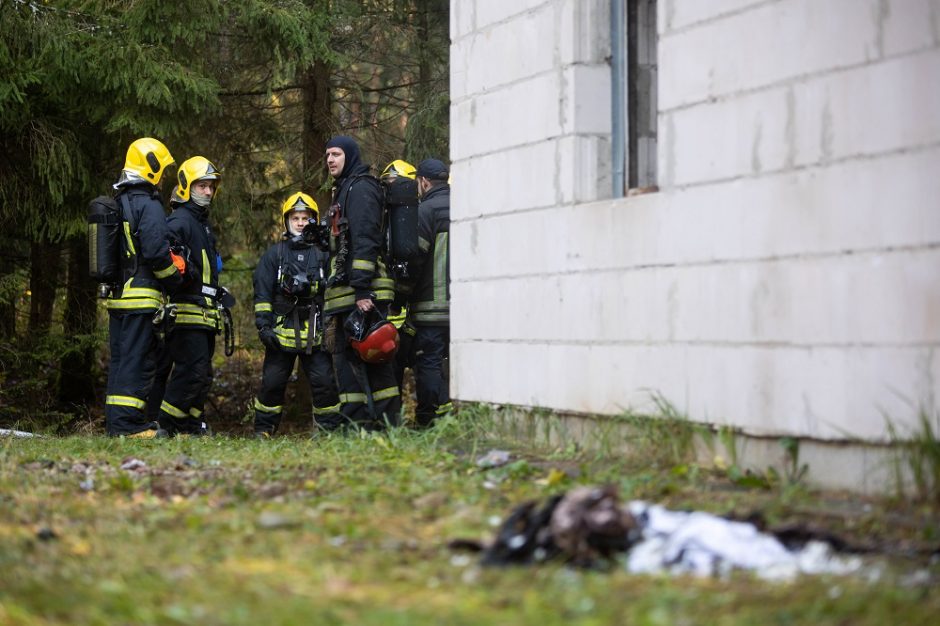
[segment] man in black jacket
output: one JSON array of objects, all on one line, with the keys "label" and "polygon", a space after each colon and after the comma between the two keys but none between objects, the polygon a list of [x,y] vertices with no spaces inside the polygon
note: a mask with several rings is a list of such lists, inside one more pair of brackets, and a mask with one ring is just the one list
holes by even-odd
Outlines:
[{"label": "man in black jacket", "polygon": [[416,329],[414,371],[417,396],[416,422],[419,427],[427,427],[438,417],[450,411],[452,407],[449,396],[448,364],[449,354],[449,215],[450,201],[449,172],[444,163],[436,159],[426,159],[417,166],[417,179],[420,198],[418,213],[418,240],[421,254],[411,262],[409,268],[414,279],[408,306],[409,316]]},{"label": "man in black jacket", "polygon": [[366,362],[351,345],[346,326],[351,313],[356,309],[366,314],[384,317],[394,297],[394,281],[390,278],[380,253],[383,246],[383,192],[379,181],[369,174],[369,166],[362,163],[358,143],[349,136],[336,136],[326,144],[326,162],[329,172],[334,178],[333,199],[329,214],[330,238],[330,275],[325,296],[325,313],[327,317],[327,342],[332,354],[344,417],[365,429],[382,429],[386,424],[399,425],[401,402],[393,362]]},{"label": "man in black jacket", "polygon": [[182,283],[180,268],[184,266],[183,260],[172,258],[169,246],[169,236],[159,190],[164,170],[175,161],[164,144],[154,138],[140,138],[129,146],[120,178],[114,187],[117,191],[115,196],[124,228],[122,243],[122,283],[111,292],[108,299],[110,359],[105,410],[107,435],[141,438],[153,438],[167,434],[156,423],[148,420],[145,413],[146,401],[152,387],[156,364],[157,339],[154,333],[152,317],[162,305],[166,291],[174,292]]},{"label": "man in black jacket", "polygon": [[275,433],[282,419],[284,396],[289,377],[298,358],[310,385],[313,408],[313,422],[315,427],[332,430],[341,425],[342,419],[330,355],[322,349],[319,328],[322,323],[322,287],[325,281],[328,255],[303,237],[302,232],[308,222],[317,223],[318,206],[311,196],[301,191],[291,195],[281,206],[286,231],[280,241],[269,247],[262,256],[254,273],[254,308],[259,337],[265,349],[261,389],[254,402],[255,416],[254,427],[257,438],[269,438]]},{"label": "man in black jacket", "polygon": [[[173,210],[167,221],[172,245],[185,254],[187,261],[182,288],[172,295],[165,310],[167,334],[162,366],[150,402],[159,403],[159,424],[171,435],[205,435],[209,432],[201,413],[212,382],[212,358],[215,347],[215,338],[221,328],[218,301],[220,296],[219,275],[220,259],[216,246],[216,239],[208,221],[208,212],[221,180],[221,173],[206,157],[196,156],[185,161],[178,170],[178,184],[171,199]],[[163,392],[162,383],[168,373],[169,377]]]}]

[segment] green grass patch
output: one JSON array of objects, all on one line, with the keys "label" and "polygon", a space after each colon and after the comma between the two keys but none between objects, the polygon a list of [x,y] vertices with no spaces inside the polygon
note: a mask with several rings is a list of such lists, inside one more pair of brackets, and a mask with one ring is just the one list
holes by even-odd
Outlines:
[{"label": "green grass patch", "polygon": [[[615,483],[622,497],[655,500],[673,508],[696,508],[736,515],[757,511],[774,520],[823,520],[834,531],[919,553],[935,534],[935,509],[913,509],[901,524],[898,504],[808,492],[795,501],[780,489],[745,489],[727,478],[683,460],[685,441],[672,442],[666,454],[653,454],[639,444],[634,453],[605,455],[564,444],[526,445],[501,439],[489,410],[473,406],[433,430],[419,433],[399,428],[384,434],[278,438],[267,442],[228,437],[159,441],[74,437],[0,441],[0,624],[538,624],[837,624],[932,623],[940,613],[940,598],[925,586],[900,584],[908,571],[932,567],[915,558],[892,564],[891,573],[873,582],[862,578],[805,578],[790,584],[770,584],[743,574],[724,580],[631,576],[620,566],[604,572],[575,570],[559,564],[524,568],[482,569],[473,556],[451,551],[446,545],[454,538],[491,539],[494,521],[525,500],[544,498],[579,484]],[[493,447],[512,450],[512,461],[500,468],[480,469],[475,460]],[[646,445],[662,444],[671,427],[658,425]]]}]

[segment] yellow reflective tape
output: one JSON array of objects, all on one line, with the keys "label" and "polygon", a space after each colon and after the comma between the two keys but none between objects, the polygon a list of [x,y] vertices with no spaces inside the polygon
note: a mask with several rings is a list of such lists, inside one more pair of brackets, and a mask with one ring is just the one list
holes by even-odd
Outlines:
[{"label": "yellow reflective tape", "polygon": [[211,282],[211,268],[209,264],[207,253],[204,248],[202,251],[202,281],[205,285],[209,285]]},{"label": "yellow reflective tape", "polygon": [[361,259],[354,259],[352,262],[352,269],[357,270],[375,271],[376,263],[372,261]]},{"label": "yellow reflective tape", "polygon": [[355,297],[353,294],[350,294],[339,297],[332,298],[328,297],[325,299],[324,310],[329,311],[348,306],[351,306],[355,304]]},{"label": "yellow reflective tape", "polygon": [[453,410],[453,406],[452,402],[448,402],[436,408],[436,414],[440,416],[450,412]]},{"label": "yellow reflective tape", "polygon": [[135,298],[133,299],[125,299],[109,300],[106,307],[110,310],[155,310],[162,306],[162,301],[142,298]]},{"label": "yellow reflective tape", "polygon": [[124,232],[126,240],[128,247],[128,256],[136,255],[136,250],[130,228],[129,222],[125,221],[123,223]]},{"label": "yellow reflective tape", "polygon": [[344,285],[340,286],[334,286],[327,289],[325,295],[327,299],[331,298],[338,297],[354,293],[354,288],[347,286]]},{"label": "yellow reflective tape", "polygon": [[416,312],[413,318],[415,322],[449,322],[449,311],[432,311],[428,312],[424,311],[425,312]]},{"label": "yellow reflective tape", "polygon": [[131,396],[115,395],[109,395],[106,399],[106,404],[121,406],[125,406],[134,408],[143,409],[146,405],[145,401]]},{"label": "yellow reflective tape", "polygon": [[162,296],[162,292],[156,289],[147,287],[127,287],[122,290],[121,298],[136,298],[140,297],[147,298],[155,298],[160,299]]},{"label": "yellow reflective tape", "polygon": [[218,317],[218,310],[213,308],[207,308],[198,304],[179,302],[181,303],[173,303],[177,311],[178,312],[195,314],[200,316],[205,315],[212,317]]},{"label": "yellow reflective tape", "polygon": [[386,319],[393,324],[396,328],[400,329],[406,318],[407,310],[403,307],[398,315],[388,315]]},{"label": "yellow reflective tape", "polygon": [[256,398],[254,402],[254,409],[260,411],[271,413],[280,413],[282,409],[282,405],[280,406],[268,406],[263,404]]},{"label": "yellow reflective tape", "polygon": [[192,407],[189,411],[189,415],[194,418],[200,418],[203,413],[203,411],[195,407]]},{"label": "yellow reflective tape", "polygon": [[448,249],[448,233],[444,232],[437,235],[434,256],[434,265],[433,288],[434,300],[439,302],[447,300],[447,271]]},{"label": "yellow reflective tape", "polygon": [[254,308],[254,312],[273,312],[273,308],[271,302],[258,302],[260,303],[255,303]]},{"label": "yellow reflective tape", "polygon": [[159,279],[165,278],[169,276],[178,271],[175,265],[171,263],[168,267],[158,270],[154,270],[154,276]]},{"label": "yellow reflective tape", "polygon": [[219,319],[209,319],[200,315],[178,314],[175,318],[174,324],[182,326],[195,326],[204,327],[208,329],[215,330],[219,328]]},{"label": "yellow reflective tape", "polygon": [[419,249],[424,252],[427,252],[430,248],[431,245],[430,242],[422,237],[419,237]]},{"label": "yellow reflective tape", "polygon": [[161,404],[161,410],[165,412],[173,417],[178,418],[183,418],[187,417],[187,414],[164,400]]},{"label": "yellow reflective tape", "polygon": [[325,407],[313,407],[313,415],[322,415],[336,413],[340,411],[341,405],[340,403],[334,404],[336,405]]},{"label": "yellow reflective tape", "polygon": [[399,395],[399,390],[397,386],[379,390],[373,392],[373,400],[380,400],[395,397]]},{"label": "yellow reflective tape", "polygon": [[[374,401],[396,397],[400,394],[397,386],[375,391],[372,395]],[[348,393],[344,394],[340,394],[340,399],[341,403],[364,403],[367,401],[366,394],[362,393]]]}]

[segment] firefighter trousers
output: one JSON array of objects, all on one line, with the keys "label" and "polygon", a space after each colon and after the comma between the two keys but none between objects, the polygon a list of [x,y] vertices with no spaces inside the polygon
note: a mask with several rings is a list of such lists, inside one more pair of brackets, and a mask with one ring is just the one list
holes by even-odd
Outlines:
[{"label": "firefighter trousers", "polygon": [[106,432],[111,436],[135,434],[155,427],[145,414],[146,400],[153,384],[158,348],[158,340],[154,332],[152,320],[153,312],[109,311],[109,337],[110,357],[105,408]]},{"label": "firefighter trousers", "polygon": [[169,333],[159,359],[154,385],[148,400],[148,414],[155,415],[161,426],[171,434],[205,434],[207,429],[204,425],[203,411],[213,379],[213,372],[211,362],[215,347],[216,333],[214,329],[179,326],[175,326]]},{"label": "firefighter trousers", "polygon": [[417,426],[426,428],[438,417],[452,409],[449,394],[449,326],[417,326],[415,341],[414,372],[417,400],[415,415]]},{"label": "firefighter trousers", "polygon": [[[333,358],[343,415],[346,420],[366,430],[383,430],[387,425],[398,426],[401,420],[401,400],[399,388],[396,378],[396,366],[394,361],[382,364],[364,363],[350,346],[345,332],[344,323],[348,314],[340,314],[335,326],[336,338],[336,346]],[[369,410],[367,393],[371,393],[374,414]],[[368,390],[365,389],[363,383],[368,384]]]},{"label": "firefighter trousers", "polygon": [[314,349],[311,354],[289,352],[267,347],[265,353],[262,376],[261,389],[255,401],[255,419],[254,428],[256,433],[275,433],[282,419],[285,391],[296,361],[299,359],[301,367],[310,385],[313,408],[313,417],[314,425],[328,430],[334,429],[342,424],[342,418],[339,412],[340,405],[333,370],[333,366],[329,354],[318,348]]}]

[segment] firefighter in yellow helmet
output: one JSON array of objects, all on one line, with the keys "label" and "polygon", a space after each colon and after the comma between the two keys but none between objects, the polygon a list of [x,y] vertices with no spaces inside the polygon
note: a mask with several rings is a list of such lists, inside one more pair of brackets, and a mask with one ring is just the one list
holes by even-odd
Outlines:
[{"label": "firefighter in yellow helmet", "polygon": [[170,201],[173,210],[167,220],[172,246],[185,260],[185,274],[182,288],[170,296],[164,321],[166,341],[154,388],[148,403],[151,414],[156,413],[161,427],[171,435],[203,436],[209,433],[202,412],[212,380],[212,356],[214,352],[216,335],[221,331],[219,304],[226,292],[220,287],[221,258],[217,250],[217,240],[209,222],[210,208],[218,192],[222,177],[221,170],[204,156],[194,156],[182,163],[177,174],[177,183]]},{"label": "firefighter in yellow helmet", "polygon": [[[340,407],[331,357],[321,346],[323,298],[327,269],[328,253],[315,244],[311,230],[318,222],[318,205],[311,196],[301,191],[288,196],[281,207],[285,231],[280,241],[269,247],[261,258],[253,276],[255,317],[260,339],[265,348],[261,387],[254,404],[255,414],[254,428],[257,438],[267,438],[275,434],[281,422],[286,385],[298,358],[310,385],[313,408],[313,423],[315,428],[332,430],[341,425]],[[313,225],[304,237],[304,228],[309,224]]]},{"label": "firefighter in yellow helmet", "polygon": [[395,374],[400,394],[403,390],[404,373],[407,368],[413,368],[415,328],[407,316],[406,297],[411,284],[408,280],[408,244],[411,239],[412,254],[416,256],[420,251],[417,246],[417,210],[418,204],[416,174],[416,168],[406,161],[400,159],[390,162],[382,172],[380,179],[385,189],[386,203],[389,214],[386,218],[389,222],[389,261],[391,273],[395,279],[395,300],[389,310],[388,320],[398,329],[400,341],[399,348],[395,356]]},{"label": "firefighter in yellow helmet", "polygon": [[165,144],[154,138],[140,138],[130,144],[119,179],[114,185],[116,202],[121,215],[124,235],[122,242],[122,276],[108,297],[110,359],[105,410],[107,435],[152,438],[165,434],[156,423],[149,420],[145,413],[145,404],[154,379],[156,352],[152,316],[163,305],[166,292],[175,292],[182,283],[182,276],[171,256],[168,231],[159,189],[167,167],[175,162]]}]

